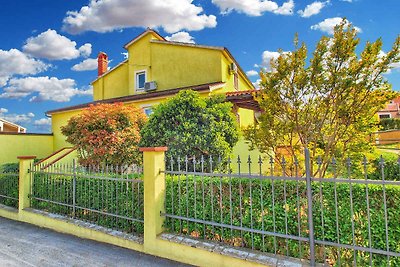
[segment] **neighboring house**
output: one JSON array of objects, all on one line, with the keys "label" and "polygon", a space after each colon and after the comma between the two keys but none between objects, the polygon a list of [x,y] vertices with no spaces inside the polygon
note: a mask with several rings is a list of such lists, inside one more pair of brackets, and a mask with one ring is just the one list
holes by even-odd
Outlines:
[{"label": "neighboring house", "polygon": [[26,128],[23,127],[14,123],[8,121],[4,119],[0,118],[0,132],[15,133],[26,133]]},{"label": "neighboring house", "polygon": [[396,118],[400,118],[400,96],[398,96],[390,101],[390,102],[386,104],[385,108],[377,112],[379,119]]},{"label": "neighboring house", "polygon": [[93,88],[93,102],[54,110],[46,112],[52,117],[52,129],[54,136],[54,151],[68,146],[61,132],[60,127],[66,124],[70,117],[77,114],[83,109],[94,103],[107,103],[122,102],[142,108],[147,115],[151,114],[154,107],[184,89],[193,89],[205,97],[211,94],[226,94],[227,100],[234,104],[233,110],[241,126],[246,126],[254,123],[254,114],[259,108],[252,95],[255,89],[253,85],[229,51],[223,47],[208,46],[167,41],[154,30],[148,29],[128,43],[124,47],[128,52],[128,58],[108,71],[108,56],[101,51],[98,56],[98,77],[92,82]]}]

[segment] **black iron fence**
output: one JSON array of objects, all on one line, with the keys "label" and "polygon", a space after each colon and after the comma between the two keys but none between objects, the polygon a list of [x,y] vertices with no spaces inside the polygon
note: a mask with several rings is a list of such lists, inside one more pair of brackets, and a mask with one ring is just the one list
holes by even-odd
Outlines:
[{"label": "black iron fence", "polygon": [[[385,163],[382,158],[378,167],[379,179],[375,176],[371,179],[369,170],[370,165],[365,159],[357,164],[346,159],[342,165],[333,160],[322,178],[313,177],[310,170],[321,167],[322,163],[317,160],[313,165],[306,150],[303,164],[295,160],[290,163],[283,160],[278,164],[272,159],[259,158],[253,161],[249,158],[243,161],[239,158],[233,163],[231,159],[224,163],[216,164],[218,160],[211,157],[197,159],[193,157],[166,159],[166,212],[161,215],[166,217],[165,225],[168,231],[187,235],[197,238],[217,241],[231,245],[271,253],[310,260],[311,263],[323,263],[335,266],[347,266],[351,265],[364,266],[400,266],[400,212],[398,205],[400,198],[400,181],[390,181],[385,171]],[[214,171],[213,165],[225,166]],[[232,172],[233,164],[236,164],[237,173]],[[249,172],[241,173],[244,165]]]},{"label": "black iron fence", "polygon": [[38,165],[31,168],[32,178],[31,207],[34,208],[82,220],[113,229],[129,233],[142,234],[143,230],[144,207],[143,202],[144,196],[142,174],[139,169],[133,170],[129,170],[125,167],[116,166],[109,166],[100,168],[93,166],[87,167],[77,166],[74,160],[73,164],[42,166]]},{"label": "black iron fence", "polygon": [[0,170],[0,204],[1,204],[15,208],[18,208],[18,204],[19,184],[19,173],[17,172],[1,172]]}]

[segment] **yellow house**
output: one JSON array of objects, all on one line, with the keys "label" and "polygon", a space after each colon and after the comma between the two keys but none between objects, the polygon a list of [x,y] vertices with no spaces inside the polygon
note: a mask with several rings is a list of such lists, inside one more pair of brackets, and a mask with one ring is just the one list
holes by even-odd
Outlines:
[{"label": "yellow house", "polygon": [[128,43],[124,47],[128,52],[128,58],[108,71],[108,59],[106,53],[100,52],[98,56],[98,77],[92,82],[93,88],[93,102],[50,111],[46,113],[52,117],[52,130],[54,137],[54,151],[68,146],[61,132],[60,127],[66,124],[70,117],[77,114],[90,104],[120,102],[142,108],[146,114],[150,114],[155,106],[171,97],[181,90],[190,89],[197,91],[203,96],[207,96],[211,94],[227,94],[227,100],[234,102],[234,109],[241,126],[245,126],[254,123],[254,110],[256,109],[251,92],[254,86],[228,50],[224,47],[208,46],[167,41],[154,30],[148,29]]}]

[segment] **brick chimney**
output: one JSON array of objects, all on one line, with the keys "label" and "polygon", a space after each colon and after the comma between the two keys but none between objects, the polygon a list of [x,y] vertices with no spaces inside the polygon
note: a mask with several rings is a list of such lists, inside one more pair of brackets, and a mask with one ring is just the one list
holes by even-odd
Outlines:
[{"label": "brick chimney", "polygon": [[108,67],[108,57],[106,53],[102,52],[101,51],[98,55],[98,76],[100,76],[104,74],[107,71]]}]

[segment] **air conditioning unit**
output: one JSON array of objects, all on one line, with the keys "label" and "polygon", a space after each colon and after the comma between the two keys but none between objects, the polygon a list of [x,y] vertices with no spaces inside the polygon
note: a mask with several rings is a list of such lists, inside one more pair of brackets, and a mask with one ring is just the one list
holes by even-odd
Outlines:
[{"label": "air conditioning unit", "polygon": [[154,81],[149,81],[151,82],[146,82],[144,86],[144,90],[147,91],[152,91],[157,89],[157,83]]},{"label": "air conditioning unit", "polygon": [[229,67],[230,74],[231,73],[236,73],[237,71],[237,65],[235,63],[231,63]]}]

